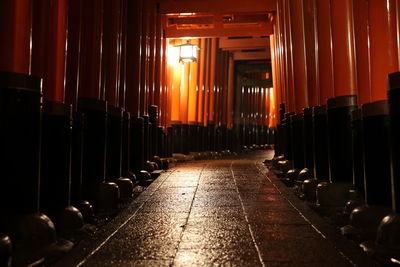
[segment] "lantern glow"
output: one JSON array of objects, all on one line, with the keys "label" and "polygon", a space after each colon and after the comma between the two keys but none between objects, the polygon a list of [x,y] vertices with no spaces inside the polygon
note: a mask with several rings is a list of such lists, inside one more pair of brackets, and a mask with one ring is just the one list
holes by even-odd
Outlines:
[{"label": "lantern glow", "polygon": [[197,62],[197,46],[190,44],[188,40],[188,43],[180,45],[179,47],[180,49],[180,54],[179,61],[184,63],[189,62]]}]

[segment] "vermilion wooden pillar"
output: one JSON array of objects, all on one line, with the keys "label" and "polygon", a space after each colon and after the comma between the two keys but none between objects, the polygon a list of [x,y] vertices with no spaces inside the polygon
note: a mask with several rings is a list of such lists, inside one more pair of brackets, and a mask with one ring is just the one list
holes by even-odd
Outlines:
[{"label": "vermilion wooden pillar", "polygon": [[214,123],[215,119],[214,109],[215,99],[215,82],[216,82],[215,78],[216,74],[217,54],[217,39],[212,37],[211,41],[210,62],[209,61],[210,66],[210,70],[209,91],[209,107],[208,105],[209,112],[209,116],[208,120],[210,123]]},{"label": "vermilion wooden pillar", "polygon": [[149,39],[148,45],[149,45],[148,49],[149,53],[148,58],[149,61],[148,66],[148,97],[146,109],[150,105],[154,105],[155,76],[156,68],[155,62],[156,58],[156,35],[157,19],[156,2],[153,0],[147,0],[149,3],[148,33]]},{"label": "vermilion wooden pillar", "polygon": [[354,0],[354,27],[355,35],[357,71],[357,82],[359,101],[360,104],[371,102],[371,86],[370,63],[369,22],[368,14],[369,4],[369,0]]},{"label": "vermilion wooden pillar", "polygon": [[303,3],[303,0],[289,0],[290,6],[290,26],[292,39],[293,59],[293,66],[295,105],[295,113],[302,113],[303,108],[308,107],[308,89],[307,78],[308,78],[306,58],[306,48],[304,28]]},{"label": "vermilion wooden pillar", "polygon": [[64,102],[64,95],[66,48],[67,20],[68,0],[57,1],[47,0],[37,0],[33,6],[33,12],[32,51],[32,74],[43,78],[43,92],[45,101]]},{"label": "vermilion wooden pillar", "polygon": [[200,39],[200,46],[199,54],[198,59],[199,57],[199,62],[198,87],[197,110],[196,114],[197,118],[196,120],[199,125],[203,124],[204,115],[203,117],[204,106],[203,101],[204,103],[205,89],[205,68],[206,64],[205,60],[206,44],[206,40],[207,39],[204,38]]},{"label": "vermilion wooden pillar", "polygon": [[4,0],[0,2],[0,23],[1,27],[0,42],[0,70],[5,71],[16,72],[28,74],[30,73],[30,57],[31,51],[30,47],[31,37],[31,10],[32,0]]},{"label": "vermilion wooden pillar", "polygon": [[287,111],[291,112],[295,112],[295,92],[293,59],[293,48],[291,28],[291,16],[290,1],[284,0],[283,4],[284,26],[284,46],[286,66],[286,74],[287,86],[285,91],[286,97]]},{"label": "vermilion wooden pillar", "polygon": [[[278,103],[286,103],[286,89],[287,85],[286,74],[286,63],[284,55],[284,24],[283,3],[281,0],[277,0],[277,11],[276,15],[274,28],[275,36],[271,35],[270,44],[271,42],[271,49],[273,49],[276,56],[277,60],[273,60],[273,63],[275,63],[275,67],[278,71],[272,72],[276,74],[279,73],[279,82],[278,87],[275,83],[274,85],[277,89],[277,96]],[[273,44],[272,42],[275,40]]]},{"label": "vermilion wooden pillar", "polygon": [[390,73],[397,72],[399,68],[397,44],[396,19],[396,0],[390,0],[384,1],[376,0],[369,0],[369,25],[371,74],[371,101],[375,101],[387,99],[387,94],[386,90],[387,84],[387,75]]},{"label": "vermilion wooden pillar", "polygon": [[101,89],[101,99],[107,100],[108,104],[112,106],[119,106],[119,91],[120,79],[119,72],[120,74],[121,46],[120,48],[121,40],[121,16],[122,0],[104,0],[104,14],[103,31],[102,54],[102,61],[101,66],[102,66]]},{"label": "vermilion wooden pillar", "polygon": [[316,58],[318,44],[317,42],[316,19],[317,21],[316,12],[316,0],[303,0],[303,14],[304,30],[305,48],[306,62],[308,101],[308,106],[315,106],[320,104],[319,99],[320,95],[319,90],[319,82],[317,74],[317,56]]},{"label": "vermilion wooden pillar", "polygon": [[140,115],[147,115],[147,105],[149,85],[149,46],[150,40],[149,29],[150,18],[149,13],[150,5],[150,1],[142,0],[142,20],[141,24],[142,28],[141,35],[141,43],[140,76],[140,103],[139,107],[140,111]]},{"label": "vermilion wooden pillar", "polygon": [[180,103],[179,101],[180,109],[180,120],[182,124],[187,124],[188,122],[188,110],[189,90],[189,81],[190,67],[190,63],[188,62],[186,63],[182,63],[182,67],[180,89],[179,91],[180,95]]},{"label": "vermilion wooden pillar", "polygon": [[331,5],[330,10],[331,17],[333,57],[334,81],[334,96],[357,94],[356,79],[355,52],[353,16],[353,9],[352,0],[330,0]]},{"label": "vermilion wooden pillar", "polygon": [[[188,109],[188,123],[193,125],[197,124],[196,122],[197,104],[198,78],[198,67],[199,63],[186,63],[189,64],[189,80]],[[192,40],[192,44],[193,44],[197,45],[197,41]]]},{"label": "vermilion wooden pillar", "polygon": [[233,55],[229,53],[229,61],[228,80],[228,86],[227,91],[228,89],[227,98],[227,125],[230,130],[233,126],[233,99],[234,91],[233,93],[234,85],[234,64]]},{"label": "vermilion wooden pillar", "polygon": [[162,66],[161,87],[161,93],[160,97],[161,101],[160,115],[161,119],[161,125],[165,127],[166,125],[167,127],[167,114],[170,114],[170,110],[168,107],[168,99],[167,76],[167,63],[168,65],[167,58],[167,41],[166,37],[163,36],[162,41]]},{"label": "vermilion wooden pillar", "polygon": [[80,53],[81,31],[81,24],[82,2],[79,0],[69,0],[68,17],[67,53],[66,73],[65,96],[65,102],[72,105],[73,108],[76,112],[77,106],[78,88],[78,84],[80,60]]},{"label": "vermilion wooden pillar", "polygon": [[141,65],[141,58],[142,33],[141,35],[142,27],[142,0],[127,1],[127,13],[126,46],[126,91],[126,110],[130,112],[132,118],[137,118],[140,114],[140,93]]},{"label": "vermilion wooden pillar", "polygon": [[127,45],[126,47],[127,33],[127,0],[121,0],[121,24],[120,49],[120,60],[119,83],[119,90],[118,88],[119,96],[119,107],[123,108],[124,110],[126,107],[126,53]]},{"label": "vermilion wooden pillar", "polygon": [[80,54],[79,77],[79,91],[78,93],[79,97],[83,97],[95,99],[101,99],[100,80],[102,56],[102,40],[103,18],[103,0],[89,0],[82,3],[82,18],[81,31]]},{"label": "vermilion wooden pillar", "polygon": [[163,49],[162,45],[163,45],[162,24],[161,15],[157,13],[155,20],[156,24],[155,39],[156,37],[155,44],[155,59],[154,88],[154,99],[153,104],[158,106],[159,108],[158,110],[160,115],[163,111],[163,108],[161,104],[161,99],[162,83],[161,79],[163,71]]},{"label": "vermilion wooden pillar", "polygon": [[320,104],[326,104],[326,100],[334,96],[334,86],[333,71],[332,38],[331,22],[330,7],[330,1],[317,1],[317,23],[318,51],[317,55],[318,59],[318,76],[320,92],[320,98],[319,100]]},{"label": "vermilion wooden pillar", "polygon": [[206,126],[208,125],[209,117],[209,107],[210,87],[210,72],[211,44],[211,39],[207,39],[206,41],[205,56],[205,72],[204,87],[205,85],[204,94],[204,98],[203,119],[203,125]]}]

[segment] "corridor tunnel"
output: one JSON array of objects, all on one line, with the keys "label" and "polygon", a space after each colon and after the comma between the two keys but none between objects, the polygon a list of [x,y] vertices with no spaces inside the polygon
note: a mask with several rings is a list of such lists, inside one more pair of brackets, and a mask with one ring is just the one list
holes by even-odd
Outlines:
[{"label": "corridor tunnel", "polygon": [[397,0],[125,0],[1,0],[0,5],[0,88],[2,170],[0,192],[0,266],[189,266],[193,265],[274,266],[387,266],[400,264],[400,186],[400,143],[397,138],[400,133],[400,6]]}]

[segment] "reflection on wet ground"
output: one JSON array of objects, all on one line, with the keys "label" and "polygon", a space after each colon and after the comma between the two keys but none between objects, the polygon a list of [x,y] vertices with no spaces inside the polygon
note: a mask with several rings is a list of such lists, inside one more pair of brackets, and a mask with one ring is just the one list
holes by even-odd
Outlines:
[{"label": "reflection on wet ground", "polygon": [[234,158],[184,163],[163,174],[144,192],[133,202],[129,216],[107,234],[91,248],[83,248],[85,256],[77,260],[81,266],[195,266],[199,265],[256,266],[350,266],[357,264],[340,251],[344,247],[349,253],[358,254],[357,249],[343,242],[328,225],[275,179],[267,176],[267,171],[261,163],[264,159],[273,155],[271,151],[248,154],[245,158]]}]

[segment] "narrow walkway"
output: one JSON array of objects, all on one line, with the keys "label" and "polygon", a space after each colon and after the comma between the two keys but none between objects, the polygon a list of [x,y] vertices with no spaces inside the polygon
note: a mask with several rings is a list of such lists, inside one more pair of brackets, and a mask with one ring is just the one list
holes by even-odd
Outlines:
[{"label": "narrow walkway", "polygon": [[[198,265],[249,266],[350,266],[359,265],[344,254],[339,247],[343,248],[353,256],[359,252],[357,248],[353,247],[337,236],[327,223],[312,213],[310,209],[277,181],[267,176],[267,171],[261,163],[266,157],[272,157],[272,152],[256,152],[247,159],[226,159],[185,163],[165,173],[137,198],[126,213],[124,218],[114,223],[114,229],[104,233],[102,240],[93,240],[90,247],[78,252],[85,256],[74,262],[74,256],[62,264],[83,266],[194,266]],[[364,266],[368,265],[359,254],[354,257]],[[328,233],[324,233],[321,229],[326,228]]]}]

